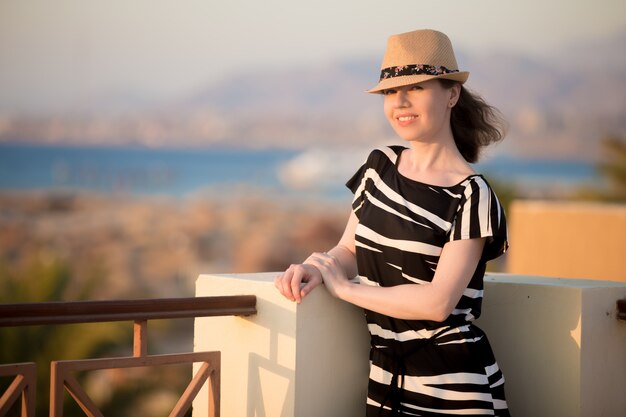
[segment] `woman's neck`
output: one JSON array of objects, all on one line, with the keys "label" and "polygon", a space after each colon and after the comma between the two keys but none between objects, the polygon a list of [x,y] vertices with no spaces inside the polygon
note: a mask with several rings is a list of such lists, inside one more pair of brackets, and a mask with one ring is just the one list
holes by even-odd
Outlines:
[{"label": "woman's neck", "polygon": [[444,171],[450,168],[458,166],[468,166],[464,159],[458,150],[453,140],[449,141],[425,142],[412,141],[405,156],[407,167],[416,172],[433,170]]},{"label": "woman's neck", "polygon": [[475,173],[471,166],[464,159],[454,144],[452,145],[439,142],[433,143],[415,142],[411,142],[411,147],[401,153],[398,165],[398,169],[401,174],[409,178],[436,185],[454,185],[468,176]]}]

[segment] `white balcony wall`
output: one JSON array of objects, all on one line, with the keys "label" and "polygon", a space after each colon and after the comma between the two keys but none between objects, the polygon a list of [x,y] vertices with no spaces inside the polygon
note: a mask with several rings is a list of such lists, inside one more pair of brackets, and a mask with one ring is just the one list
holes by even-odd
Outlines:
[{"label": "white balcony wall", "polygon": [[507,398],[513,417],[537,417],[541,416],[562,417],[621,417],[626,409],[624,382],[626,375],[626,322],[616,320],[616,300],[626,297],[626,283],[605,281],[549,278],[503,274],[497,274],[486,277],[483,313],[477,324],[486,331],[499,363],[505,374]]},{"label": "white balcony wall", "polygon": [[[323,288],[312,292],[301,304],[290,302],[280,295],[273,284],[274,274],[246,274],[242,275],[201,275],[197,282],[197,296],[253,294],[257,296],[257,315],[248,317],[219,317],[197,318],[195,325],[194,351],[212,351],[222,351],[221,412],[222,417],[252,416],[263,417],[343,417],[364,415],[368,369],[369,339],[362,310],[333,298]],[[208,394],[205,387],[194,403],[194,417],[206,416]]]},{"label": "white balcony wall", "polygon": [[[274,273],[235,275],[201,275],[197,281],[196,296],[253,294],[257,296],[258,315],[247,317],[214,317],[195,319],[194,351],[222,351],[221,415],[225,417],[358,417],[363,416],[367,379],[369,339],[361,310],[333,298],[320,286],[299,305],[285,300],[273,286]],[[626,323],[616,320],[616,299],[626,298],[626,282],[590,281],[497,274],[486,277],[483,315],[477,322],[487,333],[507,381],[507,396],[512,414],[516,417],[622,417],[625,409],[624,380],[626,376]],[[194,403],[194,417],[206,417],[207,392],[205,387]]]}]

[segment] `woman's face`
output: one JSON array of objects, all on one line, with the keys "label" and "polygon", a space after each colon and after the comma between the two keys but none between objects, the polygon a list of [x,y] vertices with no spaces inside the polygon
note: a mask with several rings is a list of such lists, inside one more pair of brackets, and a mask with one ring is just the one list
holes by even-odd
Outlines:
[{"label": "woman's face", "polygon": [[400,87],[383,91],[384,97],[384,112],[387,119],[397,134],[406,141],[413,141],[432,142],[442,139],[444,135],[451,134],[450,123],[450,113],[452,106],[456,103],[460,89],[457,84],[451,88],[445,88],[438,80],[434,79],[412,85]]}]

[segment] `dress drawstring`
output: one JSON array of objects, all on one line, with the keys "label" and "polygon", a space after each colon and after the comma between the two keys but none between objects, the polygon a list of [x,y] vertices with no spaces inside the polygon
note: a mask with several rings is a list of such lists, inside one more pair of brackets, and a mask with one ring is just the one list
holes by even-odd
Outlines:
[{"label": "dress drawstring", "polygon": [[406,371],[406,359],[422,349],[434,343],[434,340],[442,334],[452,329],[452,327],[445,327],[428,338],[424,338],[404,341],[390,340],[387,345],[381,346],[376,344],[371,339],[371,346],[372,350],[380,353],[391,360],[391,368],[392,378],[387,392],[381,404],[379,412],[381,417],[385,406],[389,401],[391,408],[391,417],[401,416],[400,410],[404,395],[404,383]]}]

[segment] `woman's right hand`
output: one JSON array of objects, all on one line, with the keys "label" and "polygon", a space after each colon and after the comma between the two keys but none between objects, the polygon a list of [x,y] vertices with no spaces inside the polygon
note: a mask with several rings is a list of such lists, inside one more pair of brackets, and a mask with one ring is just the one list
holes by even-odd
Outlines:
[{"label": "woman's right hand", "polygon": [[[274,282],[276,287],[283,296],[292,301],[300,303],[305,296],[317,286],[322,283],[322,276],[319,270],[315,266],[304,263],[302,264],[293,264],[284,272],[280,275],[276,277]],[[302,283],[306,284],[301,287]]]}]

